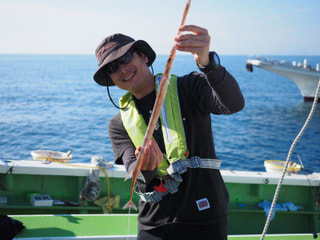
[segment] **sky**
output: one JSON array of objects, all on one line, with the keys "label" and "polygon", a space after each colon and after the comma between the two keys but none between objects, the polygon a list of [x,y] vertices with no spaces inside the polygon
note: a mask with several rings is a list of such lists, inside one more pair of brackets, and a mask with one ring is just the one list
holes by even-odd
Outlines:
[{"label": "sky", "polygon": [[[158,54],[169,54],[173,44],[173,39],[177,32],[187,0],[28,0],[0,0],[0,54],[93,54],[98,44],[107,36],[117,32],[126,34],[136,39],[142,39],[148,42]],[[211,38],[210,49],[225,55],[320,55],[320,0],[197,0],[193,0],[185,24],[194,24],[208,29]]]}]

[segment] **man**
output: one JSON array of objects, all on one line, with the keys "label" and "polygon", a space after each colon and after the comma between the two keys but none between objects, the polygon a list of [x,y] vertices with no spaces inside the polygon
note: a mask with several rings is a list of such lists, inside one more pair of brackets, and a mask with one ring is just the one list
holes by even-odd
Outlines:
[{"label": "man", "polygon": [[[244,106],[244,99],[236,81],[220,63],[218,55],[214,52],[209,52],[210,44],[210,37],[206,29],[192,25],[184,25],[179,30],[179,34],[174,38],[174,43],[177,50],[192,53],[196,64],[203,73],[192,72],[182,77],[172,76],[168,87],[164,107],[153,134],[154,139],[145,148],[145,159],[140,169],[146,181],[137,180],[136,192],[140,195],[138,220],[139,224],[138,239],[222,239],[227,240],[227,224],[229,196],[219,170],[220,161],[216,156],[211,126],[211,114],[230,114],[240,111]],[[109,127],[109,132],[116,162],[124,164],[129,173],[134,167],[136,160],[153,107],[157,91],[157,86],[162,76],[154,76],[149,69],[156,56],[151,47],[144,41],[140,40],[136,41],[130,37],[120,34],[115,34],[104,39],[96,50],[99,67],[94,76],[95,81],[101,85],[108,87],[114,85],[129,92],[120,99],[120,113],[110,120]]]}]

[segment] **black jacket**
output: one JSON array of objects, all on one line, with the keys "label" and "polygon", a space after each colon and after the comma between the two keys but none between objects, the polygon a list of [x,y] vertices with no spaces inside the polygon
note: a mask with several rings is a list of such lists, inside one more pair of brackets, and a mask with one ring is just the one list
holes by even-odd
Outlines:
[{"label": "black jacket", "polygon": [[[199,156],[203,158],[217,158],[215,151],[211,123],[211,113],[216,114],[231,114],[240,111],[244,106],[244,99],[240,89],[236,81],[231,74],[228,73],[224,67],[220,66],[215,71],[210,72],[206,75],[195,72],[189,74],[178,78],[178,91],[189,156]],[[140,201],[139,206],[139,228],[147,230],[164,224],[173,223],[185,223],[205,225],[227,222],[229,196],[219,170],[205,169],[189,169],[186,173],[182,174],[183,182],[180,184],[178,193],[166,195],[159,203],[146,202]],[[109,122],[109,132],[116,162],[123,163],[128,171],[132,168],[132,164],[136,159],[134,154],[135,148],[122,125],[120,113]],[[152,109],[155,96],[154,92],[136,102],[148,124],[148,115],[150,108]],[[151,172],[143,172],[147,181],[147,185],[139,182],[139,188],[143,191],[152,191],[154,185],[158,185],[159,181],[155,179],[156,171]],[[196,201],[204,198],[208,199],[211,208],[199,212]],[[162,144],[158,134],[156,139],[161,149]]]}]

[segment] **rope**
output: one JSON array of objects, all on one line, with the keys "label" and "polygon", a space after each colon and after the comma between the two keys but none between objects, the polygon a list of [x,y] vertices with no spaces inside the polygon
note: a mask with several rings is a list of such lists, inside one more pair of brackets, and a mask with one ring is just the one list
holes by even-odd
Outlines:
[{"label": "rope", "polygon": [[311,110],[302,128],[293,142],[288,153],[284,169],[283,170],[282,175],[277,186],[275,193],[269,213],[260,240],[263,240],[265,236],[269,226],[274,209],[282,184],[284,178],[288,167],[293,150],[295,146],[305,130],[311,119],[316,108],[317,102],[318,102],[318,98],[320,87],[320,80],[319,78],[318,84],[315,95]]},{"label": "rope", "polygon": [[91,167],[93,166],[87,166],[72,164],[67,163],[63,162],[60,160],[56,160],[52,158],[44,157],[40,157],[35,159],[36,160],[44,159],[47,160],[61,164],[68,166],[75,167],[85,168],[92,169],[99,169],[103,171],[106,177],[107,185],[107,189],[108,207],[109,209],[111,214],[113,213],[112,211],[110,199],[110,184],[108,174],[106,170],[104,168],[97,166]]}]

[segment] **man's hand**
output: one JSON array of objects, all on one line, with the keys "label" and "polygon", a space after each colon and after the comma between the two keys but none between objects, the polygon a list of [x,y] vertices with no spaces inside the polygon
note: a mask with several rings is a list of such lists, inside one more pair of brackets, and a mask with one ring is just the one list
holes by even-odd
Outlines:
[{"label": "man's hand", "polygon": [[[144,160],[142,163],[141,170],[144,171],[149,170],[147,171],[152,171],[157,168],[160,164],[163,158],[163,155],[157,143],[152,139],[149,144],[145,146],[144,153]],[[137,158],[141,150],[141,147],[138,147],[135,152]]]},{"label": "man's hand", "polygon": [[[186,25],[179,28],[179,32],[177,36],[174,38],[175,44],[176,49],[180,51],[189,52],[190,52],[194,55],[194,59],[196,63],[202,66],[207,66],[209,63],[209,57],[210,41],[211,39],[208,33],[208,30],[194,25]],[[182,33],[184,32],[190,32],[188,33]]]}]

